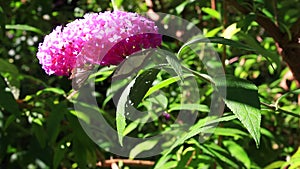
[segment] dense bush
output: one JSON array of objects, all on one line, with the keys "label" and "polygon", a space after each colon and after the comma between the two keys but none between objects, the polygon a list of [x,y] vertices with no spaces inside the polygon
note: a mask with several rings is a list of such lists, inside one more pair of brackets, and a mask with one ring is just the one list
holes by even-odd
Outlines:
[{"label": "dense bush", "polygon": [[[117,165],[121,168],[137,168],[142,167],[161,168],[299,168],[300,122],[299,90],[300,74],[299,70],[300,6],[299,0],[285,1],[264,1],[260,0],[250,1],[229,0],[221,1],[178,1],[166,0],[128,1],[116,0],[112,2],[104,0],[20,0],[0,1],[0,57],[0,168],[93,168],[104,166]],[[114,7],[124,11],[141,13],[152,11],[170,14],[183,18],[197,26],[206,38],[196,37],[187,43],[165,36],[161,48],[174,54],[159,53],[165,64],[148,70],[140,71],[128,95],[134,103],[135,108],[148,113],[148,116],[125,121],[118,111],[113,96],[116,89],[124,89],[124,83],[119,82],[112,76],[116,71],[116,66],[101,66],[91,79],[95,82],[95,98],[98,104],[99,112],[114,129],[121,133],[115,144],[122,143],[124,135],[139,138],[144,138],[169,132],[167,143],[161,144],[158,140],[146,141],[132,149],[129,159],[109,152],[110,140],[115,141],[113,137],[95,143],[82,128],[82,124],[92,125],[94,118],[83,112],[77,112],[73,106],[80,104],[75,98],[79,96],[72,88],[72,80],[62,76],[48,76],[41,67],[36,56],[39,43],[43,42],[43,38],[59,25],[65,25],[89,12],[112,11]],[[200,51],[209,44],[217,52],[226,73],[226,86],[220,78],[210,76],[207,65],[218,66],[211,63],[205,65],[192,49]],[[198,112],[195,124],[185,130],[176,119],[184,109],[193,112],[182,117],[182,125]],[[198,89],[190,89],[185,94],[180,83],[191,77],[195,78]],[[160,154],[142,159],[133,157],[155,148],[164,150]],[[182,99],[188,99],[192,92],[199,93],[199,100],[192,103],[182,103]],[[213,94],[224,87],[228,90],[226,96],[221,95],[223,100],[214,100]],[[217,118],[209,113],[209,108],[215,110],[219,106],[222,110],[222,117]],[[119,104],[128,98],[119,94]],[[138,123],[146,119],[155,119],[150,123]],[[176,75],[171,76],[168,72],[159,69],[169,70]],[[145,85],[146,81],[153,82],[153,85]],[[205,138],[204,142],[199,142],[199,138]],[[190,29],[185,27],[183,34]],[[170,19],[168,14],[164,20]],[[97,127],[104,125],[96,123]],[[214,129],[216,122],[219,126]],[[224,112],[222,106],[225,102]]]}]

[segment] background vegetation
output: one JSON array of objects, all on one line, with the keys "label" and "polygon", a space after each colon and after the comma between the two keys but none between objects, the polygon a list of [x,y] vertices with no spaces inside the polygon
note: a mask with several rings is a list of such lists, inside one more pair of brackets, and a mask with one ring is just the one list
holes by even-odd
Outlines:
[{"label": "background vegetation", "polygon": [[[221,1],[193,0],[180,1],[170,0],[125,1],[119,0],[114,2],[121,10],[135,12],[146,12],[150,10],[176,15],[192,22],[200,28],[206,37],[211,37],[213,44],[225,66],[225,70],[228,75],[233,75],[232,79],[238,84],[236,88],[253,88],[254,83],[257,88],[258,96],[247,93],[228,93],[231,97],[239,98],[240,102],[237,106],[229,103],[230,98],[223,98],[227,106],[224,111],[224,116],[229,118],[222,120],[214,134],[204,144],[199,144],[196,136],[191,135],[168,151],[156,156],[145,159],[127,159],[122,162],[110,160],[123,158],[105,151],[90,140],[81,127],[73,107],[73,102],[66,98],[72,91],[71,81],[67,77],[47,76],[41,68],[36,57],[38,44],[43,41],[43,37],[58,25],[63,25],[88,12],[99,12],[113,9],[111,1],[103,0],[11,0],[7,1],[1,0],[0,5],[0,111],[0,168],[85,168],[108,167],[112,164],[116,164],[121,168],[230,168],[295,168],[300,167],[300,129],[299,83],[300,79],[300,47],[300,0],[273,0],[269,1],[257,0],[250,1],[230,0]],[[180,100],[177,95],[172,95],[172,91],[178,90],[176,85],[171,85],[163,89],[167,96],[158,98],[163,105],[163,109],[172,118],[160,117],[153,123],[145,127],[131,124],[130,135],[137,137],[144,137],[168,130],[177,114],[176,106]],[[97,99],[106,118],[112,126],[116,126],[115,107],[110,96],[110,82],[114,67],[102,69],[100,74],[96,78]],[[207,113],[206,109],[209,105],[212,87],[200,78],[198,81],[202,98],[199,102],[200,108],[200,119],[206,118]],[[260,112],[249,119],[261,118],[261,124],[258,120],[252,128],[246,125],[250,123],[239,118],[252,112],[248,112],[239,107],[245,105],[247,100],[252,97],[259,98],[259,104],[253,112]],[[201,63],[197,55],[186,51],[179,59],[188,67],[200,73],[206,73],[201,67]],[[178,43],[173,39],[164,38],[164,47],[173,52],[177,52],[183,44]],[[155,103],[152,99],[146,100],[140,105],[141,109],[148,110],[147,105]],[[159,83],[171,78],[160,72],[156,78]],[[241,86],[240,79],[247,79],[246,86]],[[260,130],[260,135],[254,131]],[[234,41],[225,41],[229,39]]]}]

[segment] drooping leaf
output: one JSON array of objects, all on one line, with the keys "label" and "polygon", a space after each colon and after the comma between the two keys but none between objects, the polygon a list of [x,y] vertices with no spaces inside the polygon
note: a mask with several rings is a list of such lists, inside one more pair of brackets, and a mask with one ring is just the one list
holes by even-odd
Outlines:
[{"label": "drooping leaf", "polygon": [[222,89],[226,88],[226,98],[222,98],[227,106],[228,106],[241,122],[245,127],[254,139],[257,146],[259,146],[260,134],[260,124],[261,120],[260,105],[257,88],[254,84],[249,81],[237,78],[233,76],[228,75],[225,80],[222,78],[215,78],[215,84],[217,89]]},{"label": "drooping leaf", "polygon": [[154,139],[150,140],[148,140],[141,143],[137,145],[133,148],[131,150],[129,154],[129,158],[133,159],[134,158],[139,154],[145,151],[150,150],[160,141],[157,139],[152,140]]}]

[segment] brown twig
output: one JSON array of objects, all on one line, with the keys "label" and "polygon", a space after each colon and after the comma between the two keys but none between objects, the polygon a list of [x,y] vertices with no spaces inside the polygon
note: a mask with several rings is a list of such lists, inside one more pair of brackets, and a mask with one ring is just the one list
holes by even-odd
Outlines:
[{"label": "brown twig", "polygon": [[217,10],[216,9],[216,0],[211,0],[211,9]]},{"label": "brown twig", "polygon": [[110,167],[112,164],[121,162],[126,165],[131,166],[148,167],[150,167],[154,165],[155,163],[153,161],[143,160],[139,160],[123,159],[108,159],[110,160],[106,160],[103,162],[99,162],[95,165],[97,166],[104,167]]}]

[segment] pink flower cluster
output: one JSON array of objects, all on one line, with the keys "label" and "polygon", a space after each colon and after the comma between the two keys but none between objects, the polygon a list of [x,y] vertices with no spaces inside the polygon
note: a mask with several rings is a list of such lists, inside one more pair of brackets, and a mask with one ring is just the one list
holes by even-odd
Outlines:
[{"label": "pink flower cluster", "polygon": [[39,44],[39,49],[37,55],[40,63],[47,74],[63,75],[68,76],[74,68],[86,65],[87,64],[112,65],[116,65],[123,61],[128,56],[142,49],[153,48],[161,45],[162,37],[158,32],[158,30],[154,22],[147,19],[135,13],[117,11],[112,12],[96,13],[86,14],[83,19],[78,19],[68,24],[64,27],[60,26],[56,27],[51,33],[44,38],[44,42]]}]

